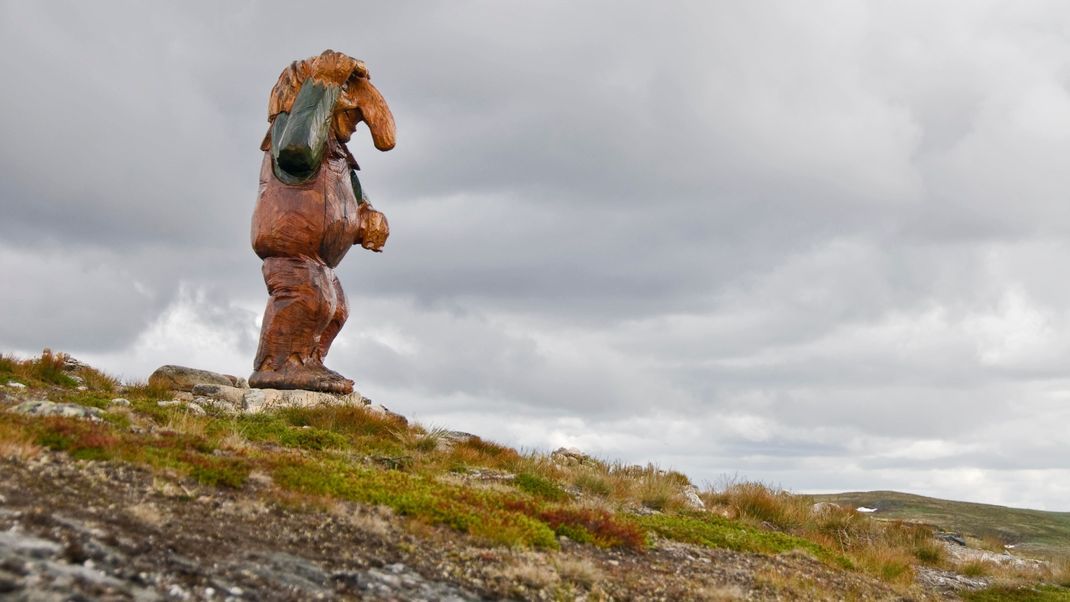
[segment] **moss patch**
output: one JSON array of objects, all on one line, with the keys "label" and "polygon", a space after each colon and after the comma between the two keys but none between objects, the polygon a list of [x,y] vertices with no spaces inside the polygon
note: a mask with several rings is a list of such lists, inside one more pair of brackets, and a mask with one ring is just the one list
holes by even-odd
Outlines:
[{"label": "moss patch", "polygon": [[529,545],[546,548],[557,548],[557,542],[553,531],[544,523],[510,507],[509,497],[497,492],[471,489],[440,483],[429,477],[387,470],[377,470],[328,461],[328,462],[279,463],[272,472],[275,482],[280,486],[303,493],[332,496],[365,503],[388,506],[403,515],[411,516],[432,524],[444,525],[496,543],[511,545]]},{"label": "moss patch", "polygon": [[725,548],[738,551],[766,553],[780,553],[796,550],[803,550],[818,558],[845,568],[852,566],[851,562],[844,557],[830,552],[814,542],[780,532],[760,530],[738,521],[733,521],[714,515],[662,515],[641,516],[635,519],[639,524],[664,537],[678,541],[698,544],[716,548]]},{"label": "moss patch", "polygon": [[533,473],[524,472],[516,475],[514,482],[517,488],[539,498],[544,499],[549,501],[560,502],[568,500],[569,496],[566,492],[551,481]]}]

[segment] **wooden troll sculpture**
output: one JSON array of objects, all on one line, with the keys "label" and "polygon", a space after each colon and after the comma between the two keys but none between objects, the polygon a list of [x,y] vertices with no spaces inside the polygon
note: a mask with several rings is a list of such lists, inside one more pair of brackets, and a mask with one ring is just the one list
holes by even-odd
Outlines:
[{"label": "wooden troll sculpture", "polygon": [[375,147],[385,152],[395,146],[395,123],[384,97],[371,83],[365,63],[330,49],[318,56],[292,63],[280,76],[271,93],[268,108],[269,128],[260,149],[265,152],[260,177],[259,192],[252,223],[252,247],[263,262],[263,273],[269,294],[250,386],[260,388],[301,389],[338,393],[352,393],[354,382],[323,366],[323,359],[348,316],[347,301],[334,270],[353,244],[379,253],[390,232],[384,215],[373,208],[363,193],[356,172],[359,167],[345,145],[361,121],[368,125]]}]

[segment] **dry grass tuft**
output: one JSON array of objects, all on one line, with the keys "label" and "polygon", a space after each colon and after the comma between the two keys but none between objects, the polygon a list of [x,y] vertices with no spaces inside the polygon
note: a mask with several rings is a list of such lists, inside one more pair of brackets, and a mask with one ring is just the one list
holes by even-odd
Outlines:
[{"label": "dry grass tuft", "polygon": [[126,384],[124,393],[127,397],[145,399],[154,401],[171,399],[174,395],[169,388],[148,384],[147,381],[136,380]]},{"label": "dry grass tuft", "polygon": [[545,559],[539,555],[523,554],[517,556],[512,563],[495,571],[492,576],[512,584],[520,583],[530,588],[543,589],[558,582],[560,578],[554,568],[546,564]]},{"label": "dry grass tuft", "polygon": [[[598,461],[570,466],[561,466],[554,463],[546,456],[541,456],[537,470],[545,477],[570,484],[581,493],[612,502],[619,506],[638,505],[661,511],[675,511],[689,509],[683,494],[683,488],[691,484],[689,479],[680,472],[662,469],[651,463],[645,466],[627,465],[620,462],[609,463]],[[528,462],[536,462],[536,457],[532,456]]]},{"label": "dry grass tuft", "polygon": [[1070,588],[1070,559],[1061,559],[1053,562],[1050,566],[1051,575],[1049,581],[1061,587]]},{"label": "dry grass tuft", "polygon": [[211,422],[210,418],[199,416],[188,411],[177,411],[172,413],[163,427],[165,431],[170,431],[178,434],[196,437],[204,437],[208,432],[209,426]]},{"label": "dry grass tuft", "polygon": [[76,370],[75,374],[82,378],[84,384],[91,390],[112,393],[117,389],[120,383],[118,379],[94,368],[84,366]]},{"label": "dry grass tuft", "polygon": [[772,567],[756,570],[755,582],[777,592],[791,593],[792,599],[820,599],[822,590],[820,586],[812,577],[792,572],[779,571]]},{"label": "dry grass tuft", "polygon": [[253,445],[246,439],[238,429],[231,429],[221,436],[217,442],[218,446],[222,449],[235,452],[245,452],[252,449]]},{"label": "dry grass tuft", "polygon": [[982,577],[991,574],[992,570],[991,564],[986,562],[977,560],[968,562],[958,567],[957,571],[963,575],[969,577]]},{"label": "dry grass tuft", "polygon": [[0,424],[0,459],[20,462],[24,462],[36,457],[42,452],[42,448],[36,444],[32,436],[26,433]]},{"label": "dry grass tuft", "polygon": [[5,373],[14,374],[20,362],[16,358],[0,353],[0,374]]},{"label": "dry grass tuft", "polygon": [[706,602],[733,602],[747,599],[746,593],[740,587],[733,585],[724,586],[711,584],[703,587],[693,592],[695,600]]},{"label": "dry grass tuft", "polygon": [[847,508],[828,506],[815,513],[811,499],[760,483],[729,481],[718,490],[707,491],[702,497],[709,507],[723,510],[722,514],[756,525],[772,528],[804,538],[841,553],[866,572],[892,584],[907,586],[913,581],[915,565],[920,563],[937,566],[944,566],[947,561],[945,549],[933,539],[931,527],[896,521],[880,521]]},{"label": "dry grass tuft", "polygon": [[366,533],[374,535],[383,538],[387,537],[392,533],[393,529],[389,521],[375,513],[364,511],[359,512],[349,509],[343,515],[346,522]]},{"label": "dry grass tuft", "polygon": [[811,520],[811,503],[806,498],[793,495],[781,489],[756,482],[728,482],[720,491],[711,491],[702,496],[707,506],[727,508],[731,516],[756,523],[769,523],[782,530],[790,530],[798,528]]},{"label": "dry grass tuft", "polygon": [[136,520],[143,523],[157,528],[166,523],[166,519],[161,513],[158,507],[151,503],[146,502],[133,505],[127,508],[127,513]]},{"label": "dry grass tuft", "polygon": [[583,558],[573,558],[562,556],[554,560],[554,565],[558,574],[563,579],[583,586],[589,588],[604,578],[603,574],[589,559]]},{"label": "dry grass tuft", "polygon": [[941,542],[932,539],[924,542],[917,545],[914,550],[914,556],[922,563],[930,566],[939,567],[948,565],[948,554],[946,548]]},{"label": "dry grass tuft", "polygon": [[65,371],[66,360],[67,356],[61,353],[57,354],[46,348],[39,357],[25,360],[20,360],[11,356],[0,356],[0,372],[16,378],[26,384],[31,384],[35,381],[45,384],[72,387],[78,384],[76,380],[72,378]]}]

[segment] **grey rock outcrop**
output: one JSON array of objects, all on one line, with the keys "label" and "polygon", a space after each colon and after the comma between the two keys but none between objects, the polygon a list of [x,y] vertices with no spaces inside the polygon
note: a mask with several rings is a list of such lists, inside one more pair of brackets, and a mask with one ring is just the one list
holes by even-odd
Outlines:
[{"label": "grey rock outcrop", "polygon": [[578,449],[574,448],[566,448],[562,447],[551,453],[551,460],[555,463],[564,466],[589,465],[593,466],[597,464],[597,460]]},{"label": "grey rock outcrop", "polygon": [[102,420],[102,411],[97,408],[68,403],[59,403],[43,400],[33,400],[24,402],[12,407],[7,411],[34,416],[55,416],[77,418],[96,422]]},{"label": "grey rock outcrop", "polygon": [[1006,551],[1001,553],[961,546],[956,543],[944,541],[943,544],[951,560],[960,564],[975,562],[989,563],[996,565],[1011,566],[1018,570],[1040,570],[1050,565],[1046,561],[1016,556]]},{"label": "grey rock outcrop", "polygon": [[822,502],[817,502],[812,505],[810,511],[814,515],[820,515],[834,512],[842,510],[842,507],[833,502],[821,501]]},{"label": "grey rock outcrop", "polygon": [[235,387],[239,380],[235,377],[209,371],[174,365],[163,365],[150,375],[148,382],[150,386],[181,391],[192,391],[193,387],[199,384],[211,384]]},{"label": "grey rock outcrop", "polygon": [[251,390],[232,386],[216,384],[206,384],[202,383],[194,386],[191,391],[194,396],[201,396],[210,398],[214,400],[221,401],[234,405],[240,408],[244,406],[244,397]]},{"label": "grey rock outcrop", "polygon": [[705,510],[706,508],[705,504],[699,495],[698,489],[693,485],[685,485],[682,491],[682,495],[685,502],[692,510]]},{"label": "grey rock outcrop", "polygon": [[314,391],[296,390],[261,389],[248,389],[243,393],[241,409],[248,413],[256,413],[284,407],[315,407],[328,405],[356,405],[363,406],[367,405],[365,398],[357,391],[347,395],[334,394]]}]

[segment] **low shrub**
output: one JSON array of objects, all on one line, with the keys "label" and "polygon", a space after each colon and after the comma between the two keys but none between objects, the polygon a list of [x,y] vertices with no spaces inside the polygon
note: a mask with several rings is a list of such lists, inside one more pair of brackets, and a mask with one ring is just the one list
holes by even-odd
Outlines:
[{"label": "low shrub", "polygon": [[635,518],[639,524],[666,538],[718,548],[724,548],[746,552],[779,553],[795,550],[803,550],[820,559],[829,561],[841,566],[851,566],[850,560],[833,553],[812,541],[784,533],[764,530],[711,514],[689,514],[669,515],[661,514]]},{"label": "low shrub", "polygon": [[0,353],[0,374],[6,374],[10,375],[15,373],[18,365],[18,360]]},{"label": "low shrub", "polygon": [[584,471],[576,475],[573,479],[573,485],[585,493],[592,494],[601,497],[608,497],[612,491],[612,487],[608,479],[604,475],[589,471]]},{"label": "low shrub", "polygon": [[932,566],[940,566],[946,563],[947,557],[947,553],[944,547],[937,541],[931,539],[918,545],[914,549],[914,556],[924,564]]},{"label": "low shrub", "polygon": [[991,571],[991,567],[986,563],[982,561],[970,561],[958,567],[958,572],[967,577],[980,577],[988,575]]},{"label": "low shrub", "polygon": [[589,508],[570,508],[558,507],[537,512],[538,518],[544,521],[560,535],[564,535],[581,542],[589,542],[602,547],[621,547],[639,550],[645,546],[645,530],[639,525],[630,521],[621,520],[605,510]]},{"label": "low shrub", "polygon": [[569,495],[563,490],[551,481],[533,473],[524,472],[515,476],[514,483],[517,488],[539,498],[555,502],[565,501],[569,499]]},{"label": "low shrub", "polygon": [[46,348],[38,358],[29,361],[28,366],[30,375],[46,383],[69,387],[77,386],[78,382],[64,371],[66,356],[63,354],[54,354],[51,350]]}]

